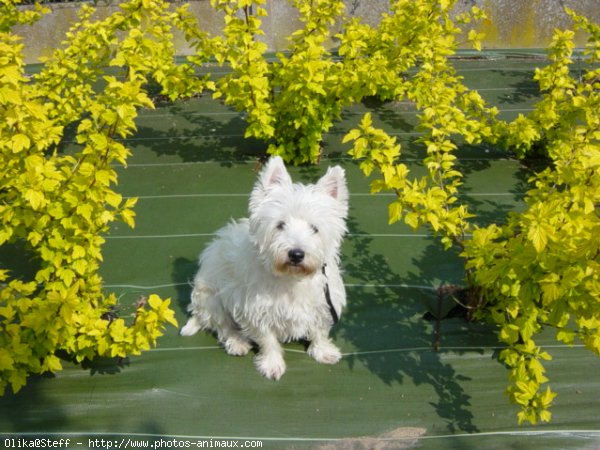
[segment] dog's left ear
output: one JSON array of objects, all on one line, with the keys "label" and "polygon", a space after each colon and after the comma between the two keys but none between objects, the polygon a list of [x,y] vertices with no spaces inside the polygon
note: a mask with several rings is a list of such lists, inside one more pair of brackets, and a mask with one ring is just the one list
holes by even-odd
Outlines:
[{"label": "dog's left ear", "polygon": [[344,169],[338,166],[328,168],[326,173],[317,183],[317,187],[324,191],[331,196],[343,204],[347,204],[349,195],[347,187]]}]

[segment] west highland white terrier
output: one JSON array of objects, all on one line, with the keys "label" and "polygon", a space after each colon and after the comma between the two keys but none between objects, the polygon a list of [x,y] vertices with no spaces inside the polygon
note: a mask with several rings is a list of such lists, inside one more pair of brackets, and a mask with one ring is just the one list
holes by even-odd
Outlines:
[{"label": "west highland white terrier", "polygon": [[346,295],[339,267],[339,252],[346,225],[348,206],[348,193],[344,171],[340,166],[330,167],[325,174],[316,184],[306,185],[293,183],[280,157],[272,157],[261,172],[250,196],[249,218],[234,221],[217,232],[217,238],[200,254],[200,268],[194,279],[189,310],[191,316],[180,334],[188,337],[200,330],[214,331],[229,355],[246,355],[255,344],[258,348],[255,363],[257,370],[267,378],[277,380],[284,374],[286,367],[283,356],[282,342],[305,339],[310,343],[306,352],[319,363],[334,364],[340,360],[341,353],[328,336],[331,328],[337,321],[346,303]]}]

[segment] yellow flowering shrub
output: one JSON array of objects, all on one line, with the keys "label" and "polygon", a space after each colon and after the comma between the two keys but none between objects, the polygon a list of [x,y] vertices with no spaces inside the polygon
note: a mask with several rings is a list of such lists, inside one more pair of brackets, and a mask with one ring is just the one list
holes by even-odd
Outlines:
[{"label": "yellow flowering shrub", "polygon": [[[163,332],[165,324],[178,325],[169,301],[153,295],[139,304],[133,317],[128,320],[114,316],[113,309],[117,302],[115,295],[105,293],[99,271],[105,235],[114,221],[121,221],[133,227],[135,199],[125,199],[113,189],[118,180],[113,164],[125,164],[130,153],[120,140],[135,132],[135,119],[139,108],[154,108],[145,88],[151,80],[162,86],[163,93],[173,99],[200,91],[207,81],[193,75],[193,69],[189,64],[175,65],[172,27],[185,15],[185,11],[169,12],[167,4],[159,0],[131,0],[120,4],[120,11],[103,20],[92,20],[93,7],[81,6],[79,20],[70,30],[62,47],[46,60],[40,72],[32,77],[25,76],[20,38],[11,32],[13,24],[33,22],[43,11],[24,12],[17,9],[14,0],[3,0],[0,18],[0,219],[0,246],[12,246],[31,256],[33,269],[31,276],[16,273],[13,267],[0,267],[0,394],[9,386],[16,392],[24,385],[29,374],[59,371],[62,367],[57,351],[78,362],[98,356],[123,357],[149,349]],[[76,149],[64,150],[65,128],[75,129]]]}]

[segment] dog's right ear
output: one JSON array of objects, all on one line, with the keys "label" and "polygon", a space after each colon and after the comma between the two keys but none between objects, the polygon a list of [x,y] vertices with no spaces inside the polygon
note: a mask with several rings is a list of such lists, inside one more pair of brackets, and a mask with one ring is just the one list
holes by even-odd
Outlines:
[{"label": "dog's right ear", "polygon": [[291,186],[292,182],[291,178],[286,169],[282,159],[278,155],[269,159],[262,169],[255,184],[250,197],[250,211],[256,209],[261,202],[266,198],[269,191],[271,189],[278,186]]},{"label": "dog's right ear", "polygon": [[271,158],[270,158],[260,173],[258,183],[264,190],[276,185],[281,185],[292,184],[291,178],[285,167],[282,157],[276,156]]}]

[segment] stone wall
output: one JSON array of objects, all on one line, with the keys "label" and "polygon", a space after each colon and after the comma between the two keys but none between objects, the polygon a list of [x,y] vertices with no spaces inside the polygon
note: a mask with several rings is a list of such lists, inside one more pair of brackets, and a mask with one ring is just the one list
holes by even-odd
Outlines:
[{"label": "stone wall", "polygon": [[[488,48],[538,48],[547,46],[554,28],[570,27],[570,21],[563,8],[567,6],[597,22],[600,22],[600,0],[459,0],[456,9],[458,13],[476,5],[488,11],[489,18],[481,26],[486,35],[484,46]],[[76,19],[78,3],[51,4],[52,11],[32,27],[19,27],[15,29],[24,39],[26,62],[35,64],[40,56],[49,56],[64,38],[65,34],[69,27]],[[264,39],[272,50],[285,50],[287,35],[298,27],[297,15],[287,0],[267,0],[268,17],[263,19]],[[346,0],[346,11],[353,16],[359,16],[371,24],[375,24],[382,13],[386,11],[390,0]],[[202,27],[212,33],[218,33],[222,25],[221,19],[212,9],[208,0],[196,0],[191,2],[191,9],[198,18]],[[117,6],[100,3],[97,7],[97,17],[104,17],[117,9]],[[182,36],[177,36],[176,41],[180,54],[186,54],[188,49]]]}]

